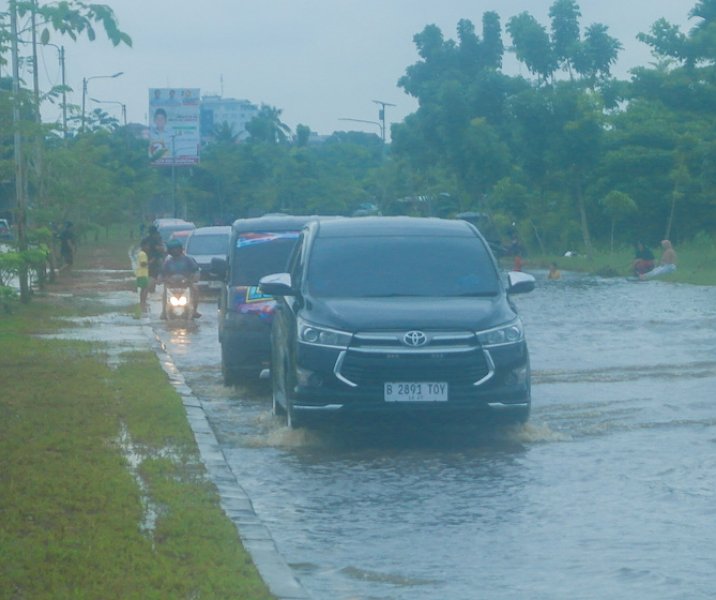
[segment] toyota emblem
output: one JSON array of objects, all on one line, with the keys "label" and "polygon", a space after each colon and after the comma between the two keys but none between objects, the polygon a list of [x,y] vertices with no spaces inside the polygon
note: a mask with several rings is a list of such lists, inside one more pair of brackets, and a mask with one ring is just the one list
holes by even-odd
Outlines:
[{"label": "toyota emblem", "polygon": [[403,337],[403,341],[407,346],[416,347],[422,346],[426,344],[428,340],[427,335],[423,332],[414,330],[406,333]]}]

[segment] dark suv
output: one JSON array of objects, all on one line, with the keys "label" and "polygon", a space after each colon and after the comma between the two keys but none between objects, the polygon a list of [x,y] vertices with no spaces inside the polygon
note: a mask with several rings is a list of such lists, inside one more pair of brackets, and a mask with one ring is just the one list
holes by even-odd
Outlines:
[{"label": "dark suv", "polygon": [[272,378],[274,413],[285,413],[292,428],[322,414],[406,414],[420,411],[484,416],[497,413],[511,421],[526,421],[530,411],[530,366],[522,324],[508,295],[531,291],[536,283],[532,276],[511,271],[504,280],[489,246],[475,227],[465,221],[401,217],[370,217],[309,223],[302,232],[289,262],[288,271],[262,278],[260,290],[279,299],[272,327]]},{"label": "dark suv", "polygon": [[221,360],[223,377],[225,385],[232,385],[258,379],[261,372],[269,366],[271,322],[275,304],[273,297],[261,293],[258,288],[259,280],[263,276],[286,268],[287,261],[302,228],[313,216],[266,215],[258,218],[237,219],[232,225],[227,259],[212,259],[212,271],[222,282],[219,295],[218,336],[221,347]]}]

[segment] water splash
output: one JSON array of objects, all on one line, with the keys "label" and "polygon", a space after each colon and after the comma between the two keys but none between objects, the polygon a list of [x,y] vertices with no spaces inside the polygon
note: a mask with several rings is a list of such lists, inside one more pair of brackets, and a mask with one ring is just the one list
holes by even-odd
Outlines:
[{"label": "water splash", "polygon": [[554,431],[545,423],[528,422],[522,425],[510,427],[505,430],[505,434],[508,440],[517,443],[545,443],[570,441],[573,438],[568,434],[560,432]]},{"label": "water splash", "polygon": [[302,428],[292,429],[287,426],[285,418],[273,415],[271,411],[264,411],[255,417],[255,422],[261,432],[257,435],[247,436],[242,441],[249,447],[255,448],[270,447],[290,449],[303,448],[313,448],[325,446],[325,441],[317,431]]}]

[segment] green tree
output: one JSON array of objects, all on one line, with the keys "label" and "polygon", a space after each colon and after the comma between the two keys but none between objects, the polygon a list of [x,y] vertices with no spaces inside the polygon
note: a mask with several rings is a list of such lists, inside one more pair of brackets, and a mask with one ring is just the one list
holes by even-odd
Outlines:
[{"label": "green tree", "polygon": [[542,82],[546,82],[550,80],[557,69],[559,60],[553,46],[546,28],[540,24],[533,16],[526,12],[522,12],[508,20],[506,28],[512,38],[512,49],[519,61],[524,63],[528,70]]},{"label": "green tree", "polygon": [[311,134],[310,127],[305,125],[299,124],[296,129],[296,145],[299,147],[307,147]]},{"label": "green tree", "polygon": [[557,61],[564,70],[568,71],[571,77],[575,57],[579,52],[581,42],[579,20],[581,13],[579,6],[574,0],[556,0],[549,10],[549,15],[551,19],[551,34],[553,50]]},{"label": "green tree", "polygon": [[281,110],[277,108],[262,104],[257,115],[252,120],[247,123],[246,129],[250,136],[250,140],[256,142],[266,142],[274,144],[287,142],[289,136],[291,132],[290,128],[280,120]]},{"label": "green tree", "polygon": [[637,206],[633,199],[628,195],[622,192],[615,190],[611,190],[600,202],[606,215],[611,219],[610,238],[610,251],[613,252],[614,248],[614,234],[616,223],[622,220],[626,217],[637,212]]}]

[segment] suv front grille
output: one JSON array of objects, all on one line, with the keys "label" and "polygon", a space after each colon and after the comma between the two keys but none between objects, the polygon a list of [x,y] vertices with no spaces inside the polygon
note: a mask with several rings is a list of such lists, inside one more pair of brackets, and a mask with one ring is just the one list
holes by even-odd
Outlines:
[{"label": "suv front grille", "polygon": [[473,333],[437,332],[426,332],[428,340],[424,346],[413,348],[400,343],[404,332],[387,332],[385,333],[356,334],[351,345],[344,355],[337,374],[345,380],[356,386],[370,386],[381,385],[386,382],[435,381],[445,381],[453,385],[472,385],[488,377],[492,370],[485,353],[479,345]]}]

